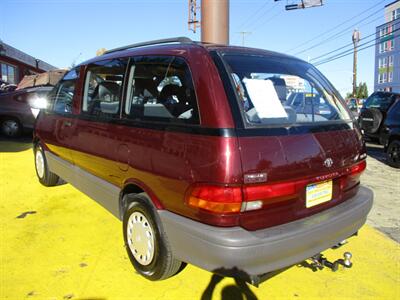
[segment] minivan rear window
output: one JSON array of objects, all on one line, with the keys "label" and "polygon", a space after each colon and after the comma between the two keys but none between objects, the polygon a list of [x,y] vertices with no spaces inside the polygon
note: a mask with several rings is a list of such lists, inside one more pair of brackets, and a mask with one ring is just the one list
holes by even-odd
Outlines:
[{"label": "minivan rear window", "polygon": [[228,53],[222,55],[232,80],[235,91],[239,102],[239,106],[246,124],[253,126],[261,126],[282,125],[287,126],[311,123],[338,122],[350,121],[351,118],[337,92],[323,76],[320,72],[311,65],[297,59],[243,54],[232,54]]}]

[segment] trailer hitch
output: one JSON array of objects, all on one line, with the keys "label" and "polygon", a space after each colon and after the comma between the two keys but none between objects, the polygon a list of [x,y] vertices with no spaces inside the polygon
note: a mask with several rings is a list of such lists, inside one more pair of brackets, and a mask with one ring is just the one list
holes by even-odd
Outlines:
[{"label": "trailer hitch", "polygon": [[351,268],[352,266],[351,257],[352,259],[352,254],[349,252],[345,252],[343,255],[343,259],[339,259],[333,262],[331,262],[321,254],[314,255],[314,256],[310,258],[312,262],[311,265],[313,268],[321,270],[325,267],[331,268],[330,269],[335,273],[338,269],[340,264],[346,268]]}]

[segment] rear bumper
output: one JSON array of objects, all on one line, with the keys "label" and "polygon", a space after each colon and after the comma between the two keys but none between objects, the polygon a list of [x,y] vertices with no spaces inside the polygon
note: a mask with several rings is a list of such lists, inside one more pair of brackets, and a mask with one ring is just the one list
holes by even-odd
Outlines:
[{"label": "rear bumper", "polygon": [[356,196],[339,205],[309,217],[289,223],[265,229],[254,231],[248,231],[240,227],[224,228],[210,226],[182,217],[167,211],[158,211],[175,256],[181,260],[198,266],[206,270],[220,272],[224,270],[239,270],[248,275],[258,275],[273,271],[293,265],[329,248],[352,235],[364,224],[373,202],[373,193],[369,188],[361,187]]}]

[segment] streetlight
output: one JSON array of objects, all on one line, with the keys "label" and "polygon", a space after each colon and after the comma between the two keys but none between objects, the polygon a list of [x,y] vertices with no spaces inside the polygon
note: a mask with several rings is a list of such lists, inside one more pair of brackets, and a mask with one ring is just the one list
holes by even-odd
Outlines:
[{"label": "streetlight", "polygon": [[[295,4],[289,4],[285,6],[285,9],[288,10],[302,9],[314,7],[321,6],[323,5],[323,0],[301,0],[299,3]],[[282,1],[280,0],[275,0],[275,2],[278,1]]]}]

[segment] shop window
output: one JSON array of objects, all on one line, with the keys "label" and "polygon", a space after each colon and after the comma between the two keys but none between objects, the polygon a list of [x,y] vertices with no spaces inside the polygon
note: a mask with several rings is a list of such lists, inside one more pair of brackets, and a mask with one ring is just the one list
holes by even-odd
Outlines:
[{"label": "shop window", "polygon": [[10,84],[17,84],[17,67],[5,63],[1,63],[1,80]]}]

